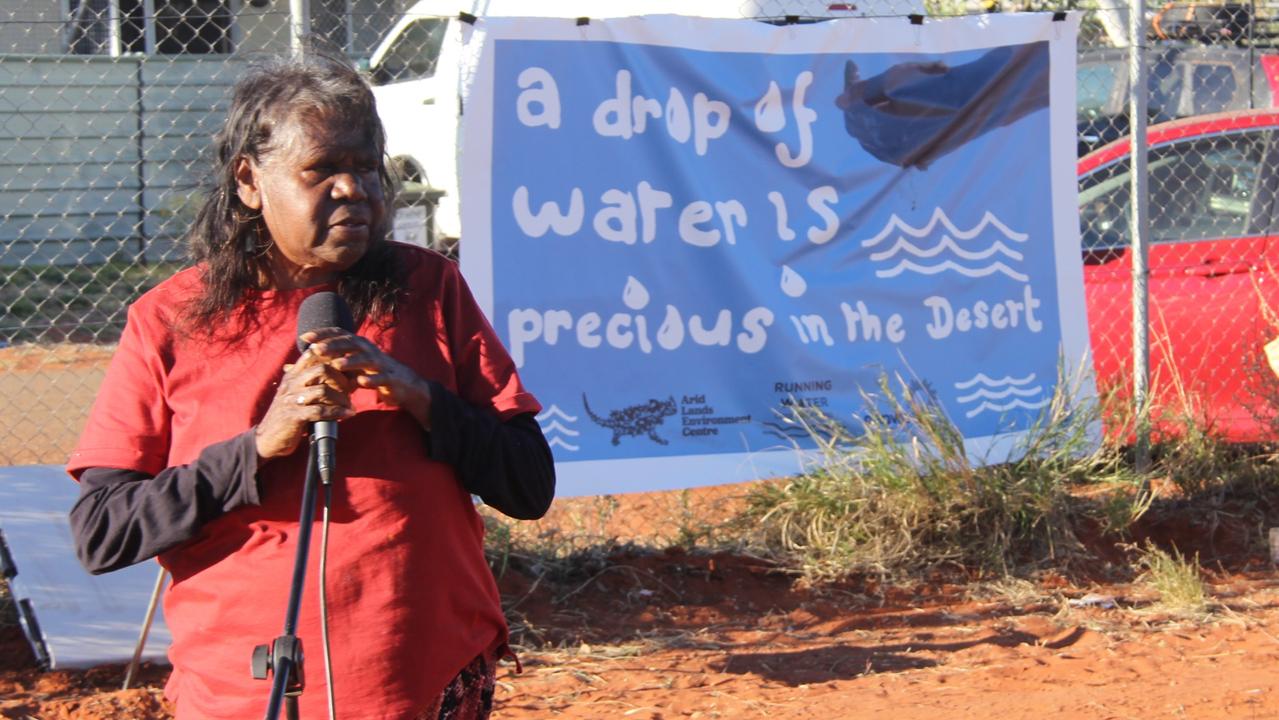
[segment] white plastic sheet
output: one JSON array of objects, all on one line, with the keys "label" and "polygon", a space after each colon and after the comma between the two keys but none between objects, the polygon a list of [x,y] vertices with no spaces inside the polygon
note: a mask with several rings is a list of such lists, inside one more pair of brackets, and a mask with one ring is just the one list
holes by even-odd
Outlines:
[{"label": "white plastic sheet", "polygon": [[[83,569],[75,556],[67,516],[78,494],[78,487],[61,466],[36,465],[0,467],[0,528],[17,572],[9,581],[11,591],[17,601],[27,601],[37,623],[23,625],[37,653],[47,653],[50,668],[90,667],[101,664],[127,662],[132,658],[159,567],[155,562],[146,562],[115,572],[93,577]],[[162,661],[171,637],[158,612],[142,658]]]}]

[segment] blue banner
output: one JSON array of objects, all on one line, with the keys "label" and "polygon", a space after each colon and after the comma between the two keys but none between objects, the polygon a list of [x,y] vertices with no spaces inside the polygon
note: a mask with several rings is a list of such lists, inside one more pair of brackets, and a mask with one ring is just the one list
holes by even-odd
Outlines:
[{"label": "blue banner", "polygon": [[645,490],[727,482],[797,471],[810,441],[782,432],[779,418],[796,405],[817,408],[854,429],[869,407],[884,375],[899,376],[943,407],[979,461],[1002,461],[1051,400],[1064,367],[1084,363],[1088,349],[1074,195],[1073,116],[1075,18],[1023,15],[909,23],[906,19],[844,20],[780,28],[749,21],[657,17],[575,23],[565,20],[481,20],[467,44],[475,59],[464,115],[462,268],[545,412],[539,420],[553,447],[565,494]]}]

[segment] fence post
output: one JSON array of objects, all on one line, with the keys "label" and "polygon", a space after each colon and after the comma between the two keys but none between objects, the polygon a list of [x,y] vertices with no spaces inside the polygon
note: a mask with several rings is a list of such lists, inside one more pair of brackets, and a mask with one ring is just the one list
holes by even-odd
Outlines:
[{"label": "fence post", "polygon": [[157,48],[156,17],[155,0],[143,0],[144,28],[144,54],[149,57],[156,54]]},{"label": "fence post", "polygon": [[304,51],[305,40],[310,34],[309,0],[289,0],[290,18],[290,43],[292,54],[296,57],[300,57]]},{"label": "fence post", "polygon": [[1131,165],[1130,212],[1132,272],[1133,348],[1133,399],[1136,422],[1135,464],[1138,473],[1144,473],[1150,464],[1149,427],[1148,247],[1149,243],[1148,210],[1147,144],[1148,94],[1147,87],[1145,11],[1145,0],[1131,0],[1129,19],[1129,48]]},{"label": "fence post", "polygon": [[123,51],[122,42],[121,24],[122,20],[119,0],[110,0],[107,10],[108,18],[108,43],[109,53],[111,57],[120,57]]},{"label": "fence post", "polygon": [[135,58],[135,91],[136,113],[135,128],[137,147],[137,162],[136,169],[138,188],[135,198],[137,209],[137,221],[133,230],[137,243],[137,254],[133,260],[142,265],[147,265],[148,238],[146,234],[147,200],[146,187],[147,183],[146,172],[146,126],[145,63],[150,56],[148,52],[142,58]]}]

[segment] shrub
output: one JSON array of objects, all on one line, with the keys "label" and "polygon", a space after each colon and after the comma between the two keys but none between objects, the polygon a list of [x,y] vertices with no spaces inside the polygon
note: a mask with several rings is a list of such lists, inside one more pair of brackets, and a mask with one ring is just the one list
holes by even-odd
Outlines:
[{"label": "shrub", "polygon": [[815,464],[802,476],[762,486],[751,495],[739,527],[752,542],[782,556],[807,578],[818,582],[856,572],[894,573],[953,561],[980,571],[1008,572],[1014,566],[1055,560],[1079,547],[1072,530],[1068,485],[1078,480],[1103,478],[1132,485],[1134,476],[1124,469],[1114,450],[1097,451],[1097,405],[1068,402],[1078,382],[1058,382],[1059,392],[1005,463],[987,464],[969,454],[961,433],[927,392],[900,379],[883,378],[877,395],[863,397],[869,412],[856,431],[813,409],[791,410],[782,419],[816,442]]}]

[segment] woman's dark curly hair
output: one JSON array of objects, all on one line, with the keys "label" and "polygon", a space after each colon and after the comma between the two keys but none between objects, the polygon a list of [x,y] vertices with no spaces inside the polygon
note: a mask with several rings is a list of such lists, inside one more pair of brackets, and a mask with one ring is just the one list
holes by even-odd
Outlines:
[{"label": "woman's dark curly hair", "polygon": [[[203,263],[202,290],[185,309],[185,327],[199,333],[211,333],[214,328],[228,328],[231,319],[252,321],[236,312],[241,309],[251,317],[255,309],[245,301],[249,292],[269,289],[268,237],[261,213],[247,208],[238,198],[235,168],[241,157],[258,163],[275,150],[276,131],[291,120],[332,123],[340,127],[362,128],[379,161],[379,175],[388,209],[393,206],[394,185],[385,160],[385,138],[371,89],[357,71],[340,58],[320,53],[310,53],[300,58],[277,58],[256,62],[235,85],[226,120],[214,140],[214,168],[206,194],[185,239],[194,262]],[[386,323],[393,317],[402,282],[392,249],[385,239],[387,219],[371,230],[371,241],[365,255],[339,277],[337,289],[358,322],[369,316]]]}]

